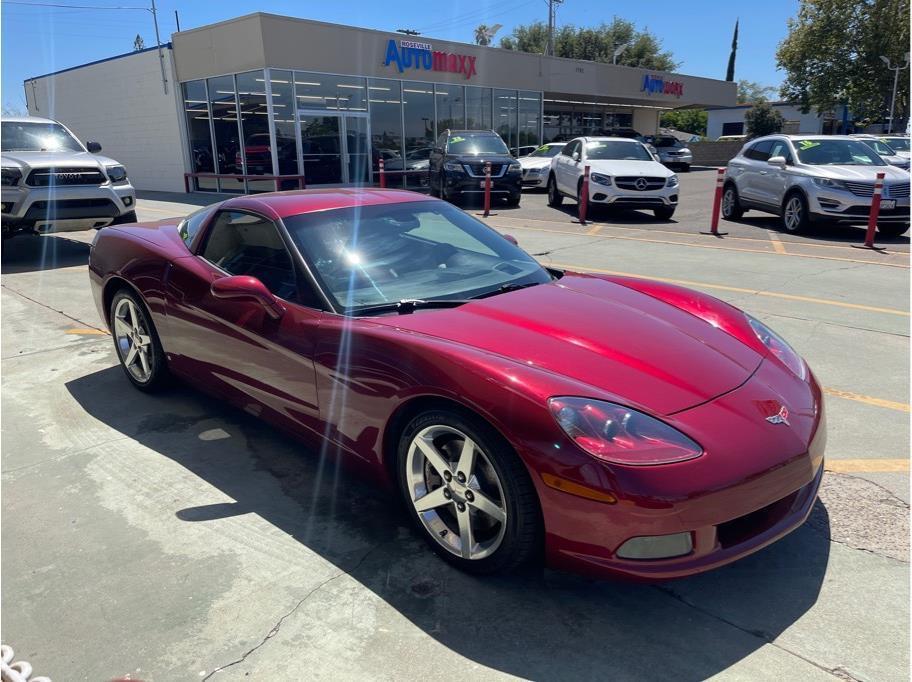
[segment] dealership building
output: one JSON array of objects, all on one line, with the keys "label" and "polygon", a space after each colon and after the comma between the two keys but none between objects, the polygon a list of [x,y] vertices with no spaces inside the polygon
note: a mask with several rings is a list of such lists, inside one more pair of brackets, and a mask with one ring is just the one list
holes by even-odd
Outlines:
[{"label": "dealership building", "polygon": [[24,84],[29,114],[60,120],[82,140],[98,140],[106,154],[125,164],[134,184],[142,190],[185,191],[185,181],[192,190],[234,192],[273,190],[276,181],[256,176],[290,176],[278,181],[281,187],[296,186],[293,176],[304,176],[307,186],[356,184],[375,181],[380,159],[389,167],[409,168],[412,161],[420,161],[445,129],[494,129],[512,149],[627,127],[644,134],[655,134],[661,113],[674,108],[734,106],[736,84],[719,80],[519,52],[272,15],[257,13],[173,34],[167,44],[28,79]]}]

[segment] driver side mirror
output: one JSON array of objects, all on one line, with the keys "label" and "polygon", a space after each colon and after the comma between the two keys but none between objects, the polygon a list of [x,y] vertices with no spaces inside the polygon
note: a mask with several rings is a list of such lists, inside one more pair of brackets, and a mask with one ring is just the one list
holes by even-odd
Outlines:
[{"label": "driver side mirror", "polygon": [[86,147],[89,153],[96,154],[101,152],[102,148],[101,144],[96,141],[87,141]]},{"label": "driver side mirror", "polygon": [[783,156],[775,156],[769,158],[767,162],[770,166],[773,166],[780,169],[784,169],[786,165],[786,158]]},{"label": "driver side mirror", "polygon": [[516,238],[512,235],[508,234],[502,234],[503,238],[510,243],[515,246],[518,246],[518,242]]},{"label": "driver side mirror", "polygon": [[571,157],[574,162],[578,162],[580,158],[580,156],[579,152],[573,152],[571,156]]},{"label": "driver side mirror", "polygon": [[260,304],[272,319],[280,319],[285,312],[285,308],[274,294],[273,295],[261,281],[255,277],[238,275],[223,277],[212,282],[210,289],[212,295],[216,298],[227,300],[235,300],[253,302]]}]

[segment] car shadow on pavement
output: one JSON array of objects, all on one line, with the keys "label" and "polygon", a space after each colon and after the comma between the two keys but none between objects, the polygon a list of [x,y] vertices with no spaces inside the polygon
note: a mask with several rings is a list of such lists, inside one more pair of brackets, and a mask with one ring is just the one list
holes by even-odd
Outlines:
[{"label": "car shadow on pavement", "polygon": [[[802,240],[833,242],[860,245],[864,243],[866,232],[866,225],[842,225],[834,223],[812,223],[808,230],[799,234],[793,234],[782,228],[781,219],[775,216],[755,214],[749,214],[743,218],[732,221],[720,220],[720,231],[725,231],[724,227],[727,222],[731,222],[748,227],[752,227],[767,230]],[[886,237],[878,232],[875,236],[875,245],[910,245],[910,238],[908,233],[895,237]]]},{"label": "car shadow on pavement", "polygon": [[[826,510],[818,501],[810,523],[772,546],[734,564],[704,575],[655,585],[595,580],[550,571],[532,570],[512,576],[476,577],[459,572],[438,559],[409,527],[407,515],[395,498],[364,477],[345,472],[328,452],[309,452],[300,442],[243,413],[180,384],[154,396],[133,390],[116,365],[66,383],[71,396],[95,419],[177,464],[234,501],[187,507],[188,500],[174,499],[175,508],[160,510],[191,524],[255,513],[352,577],[434,640],[479,665],[528,679],[703,680],[723,671],[769,643],[799,619],[817,600],[829,559],[829,524]],[[283,622],[284,634],[323,618],[338,627],[321,609],[297,611]],[[282,615],[283,606],[260,602],[257,608]],[[379,605],[373,619],[380,625],[390,620]],[[369,627],[369,637],[386,638]],[[246,624],[233,624],[235,636]],[[426,661],[428,673],[434,669],[434,660]],[[207,576],[190,576],[191,580],[205,581]]]},{"label": "car shadow on pavement", "polygon": [[[656,217],[651,210],[628,210],[596,205],[589,205],[587,212],[587,222],[598,224],[627,225],[643,225],[654,226],[671,225],[679,223],[674,219],[661,219]],[[551,207],[552,210],[562,214],[572,220],[578,220],[579,211],[577,203],[571,200],[555,208]]]},{"label": "car shadow on pavement", "polygon": [[22,234],[3,241],[0,259],[0,273],[7,274],[47,270],[77,266],[85,266],[88,262],[90,244],[59,235],[49,235],[41,236],[30,234]]}]

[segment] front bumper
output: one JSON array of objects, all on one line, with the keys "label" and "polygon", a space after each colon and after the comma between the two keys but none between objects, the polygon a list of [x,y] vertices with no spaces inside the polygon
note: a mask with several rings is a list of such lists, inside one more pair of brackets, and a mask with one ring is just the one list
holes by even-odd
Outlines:
[{"label": "front bumper", "polygon": [[[445,182],[447,193],[451,195],[483,195],[485,191],[484,186],[485,178],[463,174],[459,175],[447,172]],[[491,177],[491,196],[501,197],[512,196],[520,193],[522,189],[522,174],[517,173],[513,174],[507,174],[502,177]]]},{"label": "front bumper", "polygon": [[522,186],[525,188],[546,188],[550,171],[550,167],[547,167],[539,169],[524,169],[522,176]]},{"label": "front bumper", "polygon": [[[808,196],[810,216],[811,220],[823,222],[838,222],[848,224],[867,224],[870,213],[872,197],[858,196],[848,191],[824,189],[817,189]],[[891,196],[888,191],[882,196],[882,200],[896,202],[892,208],[887,208],[882,202],[878,218],[878,223],[910,223],[910,196],[900,197]]]},{"label": "front bumper", "polygon": [[[762,549],[799,527],[810,515],[822,477],[826,432],[820,388],[812,377],[808,384],[787,378],[783,367],[766,360],[747,383],[715,400],[665,419],[684,428],[707,448],[703,456],[690,461],[655,467],[629,467],[595,464],[586,467],[589,486],[599,480],[598,490],[616,497],[616,503],[595,501],[554,489],[535,476],[545,522],[547,561],[552,567],[600,576],[654,581],[678,578],[717,568]],[[686,555],[661,559],[624,559],[617,551],[632,538],[690,533],[692,548]],[[774,394],[790,409],[790,424],[769,424],[757,408]]]},{"label": "front bumper", "polygon": [[46,187],[34,187],[23,185],[2,188],[2,219],[5,225],[34,227],[40,231],[59,231],[78,230],[110,224],[114,219],[135,209],[136,199],[135,190],[130,182],[119,184],[85,185]]},{"label": "front bumper", "polygon": [[692,153],[683,154],[674,156],[659,153],[659,157],[661,163],[667,166],[690,166],[693,162],[693,157]]},{"label": "front bumper", "polygon": [[589,186],[589,203],[604,205],[627,209],[652,209],[664,207],[677,207],[679,187],[640,191],[624,189],[620,189],[614,185],[606,186],[590,181]]}]

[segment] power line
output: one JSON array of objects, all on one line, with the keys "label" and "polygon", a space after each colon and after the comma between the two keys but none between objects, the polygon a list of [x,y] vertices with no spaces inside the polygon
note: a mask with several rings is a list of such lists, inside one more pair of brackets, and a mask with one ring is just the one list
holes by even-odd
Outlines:
[{"label": "power line", "polygon": [[99,6],[77,5],[37,2],[27,2],[19,0],[4,0],[4,4],[8,4],[24,6],[46,7],[72,9],[109,10],[138,10],[151,11],[149,7],[120,6]]}]

